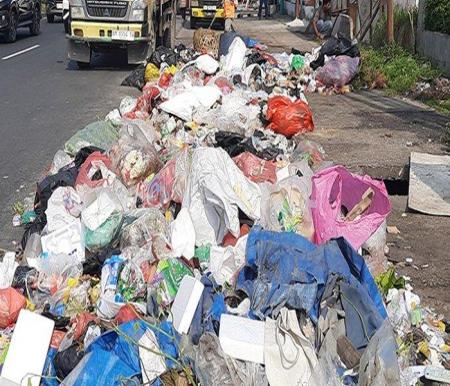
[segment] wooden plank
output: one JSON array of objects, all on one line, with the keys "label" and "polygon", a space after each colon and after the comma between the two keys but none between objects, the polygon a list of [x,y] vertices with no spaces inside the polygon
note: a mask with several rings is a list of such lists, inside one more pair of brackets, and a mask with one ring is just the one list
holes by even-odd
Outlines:
[{"label": "wooden plank", "polygon": [[409,189],[408,206],[412,209],[425,213],[435,215],[450,216],[450,156],[442,156],[413,152],[410,158],[410,172]]}]

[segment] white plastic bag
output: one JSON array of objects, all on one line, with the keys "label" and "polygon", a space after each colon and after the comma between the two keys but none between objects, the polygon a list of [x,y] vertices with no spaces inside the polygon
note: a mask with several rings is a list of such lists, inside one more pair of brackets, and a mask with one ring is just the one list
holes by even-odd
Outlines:
[{"label": "white plastic bag", "polygon": [[195,250],[195,232],[194,225],[188,210],[186,208],[182,208],[178,214],[175,220],[172,222],[170,227],[171,231],[171,244],[173,252],[176,257],[180,257],[182,256],[190,260],[194,256]]},{"label": "white plastic bag", "polygon": [[194,225],[197,245],[207,244],[216,245],[222,241],[226,233],[230,231],[235,237],[239,237],[240,227],[238,212],[240,208],[250,219],[259,219],[260,215],[261,194],[259,186],[247,179],[227,153],[221,148],[202,147],[195,149],[193,154],[191,170],[182,206],[188,209]]},{"label": "white plastic bag", "polygon": [[195,63],[198,69],[209,75],[213,74],[217,71],[219,67],[219,63],[213,58],[209,55],[205,54],[200,56],[195,60]]},{"label": "white plastic bag", "polygon": [[58,187],[52,194],[48,202],[47,208],[45,212],[47,220],[47,230],[50,232],[63,228],[75,220],[80,215],[82,200],[73,187],[67,186],[65,187]]},{"label": "white plastic bag", "polygon": [[244,42],[240,37],[236,37],[231,44],[229,48],[228,54],[222,58],[222,67],[224,71],[231,72],[237,70],[242,70],[245,64],[246,46]]},{"label": "white plastic bag", "polygon": [[303,334],[299,325],[295,310],[290,310],[282,308],[277,320],[267,318],[265,323],[264,348],[265,370],[270,386],[299,385],[316,385],[312,375],[318,362],[314,347],[311,343]]}]

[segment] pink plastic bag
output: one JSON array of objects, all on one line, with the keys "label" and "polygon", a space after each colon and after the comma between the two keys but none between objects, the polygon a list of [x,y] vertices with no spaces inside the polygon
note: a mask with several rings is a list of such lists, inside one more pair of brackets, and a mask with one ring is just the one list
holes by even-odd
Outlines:
[{"label": "pink plastic bag", "polygon": [[316,80],[326,86],[330,86],[341,87],[349,83],[358,72],[359,58],[357,57],[353,58],[345,55],[341,55],[331,59],[322,67],[317,71],[316,76]]},{"label": "pink plastic bag", "polygon": [[272,183],[276,183],[276,166],[274,162],[261,159],[255,155],[249,152],[245,152],[233,158],[233,160],[239,168],[244,174],[247,177],[252,181],[257,183],[266,181]]},{"label": "pink plastic bag", "polygon": [[[369,176],[361,176],[349,173],[343,166],[335,166],[325,169],[315,174],[312,179],[311,207],[315,230],[315,243],[320,244],[334,238],[343,236],[355,249],[359,249],[362,245],[378,228],[389,214],[391,207],[384,182],[371,179]],[[368,188],[373,188],[374,196],[370,205],[367,210],[353,221],[345,220],[342,211],[343,206],[349,212],[358,203]]]}]

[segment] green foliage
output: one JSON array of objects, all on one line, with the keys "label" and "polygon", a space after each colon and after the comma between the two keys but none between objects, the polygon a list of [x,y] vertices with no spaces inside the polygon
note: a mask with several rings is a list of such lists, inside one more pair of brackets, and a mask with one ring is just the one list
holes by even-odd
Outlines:
[{"label": "green foliage", "polygon": [[421,80],[436,78],[440,73],[428,63],[414,56],[398,45],[391,45],[378,49],[361,47],[361,65],[359,74],[354,85],[357,87],[382,88],[384,85],[390,92],[398,94],[403,94],[411,90],[415,83]]},{"label": "green foliage", "polygon": [[395,288],[399,289],[405,287],[405,279],[402,277],[397,277],[395,270],[392,266],[385,272],[375,277],[375,281],[378,286],[381,293],[386,296],[390,288]]},{"label": "green foliage", "polygon": [[[418,12],[417,8],[406,9],[396,6],[394,9],[394,39],[397,44],[412,53],[415,53],[415,35],[417,28]],[[386,14],[382,14],[375,25],[371,42],[374,47],[379,48],[383,47],[387,45],[386,33],[387,27],[386,28],[387,20]]]},{"label": "green foliage", "polygon": [[425,7],[425,29],[427,30],[450,34],[450,0],[426,0]]}]

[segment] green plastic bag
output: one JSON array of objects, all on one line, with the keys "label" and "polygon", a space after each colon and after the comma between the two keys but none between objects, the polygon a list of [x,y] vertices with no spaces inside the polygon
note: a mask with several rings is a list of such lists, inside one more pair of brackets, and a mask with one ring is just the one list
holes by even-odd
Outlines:
[{"label": "green plastic bag", "polygon": [[122,212],[114,212],[106,221],[93,231],[86,227],[85,228],[85,246],[92,252],[97,251],[111,244],[112,241],[117,238],[122,225],[123,217]]},{"label": "green plastic bag", "polygon": [[296,71],[299,69],[303,68],[304,64],[304,57],[300,55],[294,55],[291,64],[291,68]]},{"label": "green plastic bag", "polygon": [[70,155],[74,156],[81,148],[89,146],[95,146],[107,151],[119,140],[119,129],[109,121],[97,121],[99,122],[94,122],[88,125],[83,129],[74,134],[65,144],[65,151]]}]

